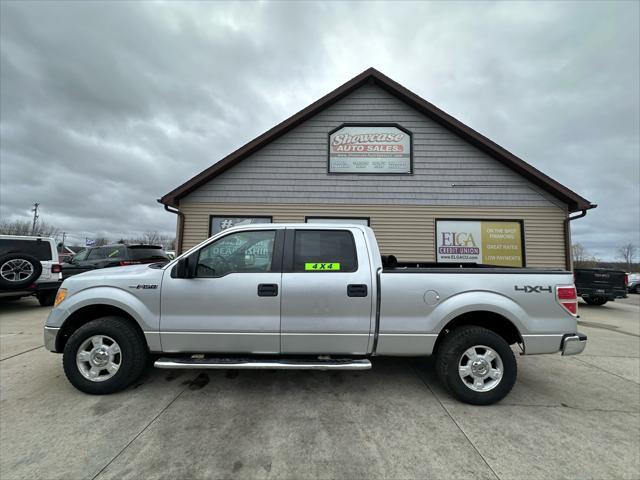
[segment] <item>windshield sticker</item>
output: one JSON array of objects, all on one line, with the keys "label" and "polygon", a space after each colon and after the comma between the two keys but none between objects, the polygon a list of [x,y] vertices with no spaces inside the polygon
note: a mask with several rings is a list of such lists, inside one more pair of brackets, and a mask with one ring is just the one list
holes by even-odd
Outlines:
[{"label": "windshield sticker", "polygon": [[340,263],[332,263],[305,263],[305,270],[310,271],[340,271]]}]

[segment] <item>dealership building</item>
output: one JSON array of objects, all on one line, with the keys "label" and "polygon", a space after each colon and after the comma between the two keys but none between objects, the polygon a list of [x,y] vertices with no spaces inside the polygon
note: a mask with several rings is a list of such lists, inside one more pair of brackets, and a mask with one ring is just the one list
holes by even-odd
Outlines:
[{"label": "dealership building", "polygon": [[376,70],[369,69],[359,75],[211,166],[160,199],[165,208],[178,214],[177,238],[178,250],[183,251],[228,227],[241,224],[269,222],[349,222],[369,225],[375,232],[383,254],[394,254],[402,261],[477,262],[497,265],[570,268],[570,219],[580,217],[596,206],[490,140]]}]

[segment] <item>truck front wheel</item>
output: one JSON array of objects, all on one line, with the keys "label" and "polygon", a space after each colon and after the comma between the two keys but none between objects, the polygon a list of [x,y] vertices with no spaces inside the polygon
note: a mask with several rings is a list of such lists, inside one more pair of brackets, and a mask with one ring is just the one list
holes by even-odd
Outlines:
[{"label": "truck front wheel", "polygon": [[474,326],[463,326],[452,331],[443,339],[437,350],[436,367],[439,378],[450,392],[459,400],[466,403],[478,405],[488,405],[500,401],[510,392],[515,382],[517,374],[517,365],[515,357],[508,343],[499,335],[485,328]]},{"label": "truck front wheel", "polygon": [[91,321],[78,328],[70,337],[65,346],[63,354],[63,368],[68,379],[77,389],[90,394],[108,394],[122,390],[139,378],[146,366],[148,355],[148,349],[143,335],[135,326],[125,319],[118,317],[103,317]]}]

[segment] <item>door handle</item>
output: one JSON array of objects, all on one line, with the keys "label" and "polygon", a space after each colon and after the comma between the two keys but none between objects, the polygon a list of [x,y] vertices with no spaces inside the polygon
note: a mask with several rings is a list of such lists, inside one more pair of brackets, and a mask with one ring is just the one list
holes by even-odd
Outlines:
[{"label": "door handle", "polygon": [[259,284],[257,290],[258,296],[267,297],[274,297],[278,295],[278,285],[276,284]]},{"label": "door handle", "polygon": [[350,297],[366,297],[368,294],[368,288],[366,284],[349,284],[347,287],[347,295]]}]

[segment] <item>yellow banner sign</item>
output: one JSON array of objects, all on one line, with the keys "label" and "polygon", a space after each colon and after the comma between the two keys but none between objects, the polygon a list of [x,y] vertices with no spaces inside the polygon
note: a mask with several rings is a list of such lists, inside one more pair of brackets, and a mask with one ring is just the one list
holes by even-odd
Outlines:
[{"label": "yellow banner sign", "polygon": [[305,263],[305,270],[316,271],[340,271],[340,263],[331,262],[333,263]]},{"label": "yellow banner sign", "polygon": [[486,264],[519,267],[523,267],[521,224],[518,222],[481,222],[482,256],[482,263]]}]

